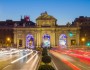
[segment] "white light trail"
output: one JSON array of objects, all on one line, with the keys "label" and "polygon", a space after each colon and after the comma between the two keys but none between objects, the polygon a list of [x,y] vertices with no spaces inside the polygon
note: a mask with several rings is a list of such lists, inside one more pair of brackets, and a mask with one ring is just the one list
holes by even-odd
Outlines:
[{"label": "white light trail", "polygon": [[32,49],[31,51],[28,55],[27,53],[26,55],[19,58],[11,62],[12,63],[14,63],[24,58],[25,57],[26,57],[31,54],[33,53]]},{"label": "white light trail", "polygon": [[28,63],[36,56],[38,52],[37,52],[25,63]]},{"label": "white light trail", "polygon": [[30,70],[32,69],[33,70],[33,67],[35,69],[34,70],[36,70],[36,67],[33,66],[37,66],[36,61],[37,63],[38,57],[38,55],[36,55],[35,61],[34,59],[32,66],[31,64],[31,66]]},{"label": "white light trail", "polygon": [[54,62],[53,63],[53,59],[52,62],[56,70],[58,70],[58,69]]}]

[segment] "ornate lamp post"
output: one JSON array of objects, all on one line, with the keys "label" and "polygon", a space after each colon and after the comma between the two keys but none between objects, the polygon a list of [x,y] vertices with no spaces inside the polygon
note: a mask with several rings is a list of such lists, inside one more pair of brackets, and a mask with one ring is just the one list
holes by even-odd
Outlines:
[{"label": "ornate lamp post", "polygon": [[81,37],[81,41],[84,42],[82,44],[84,48],[85,42],[86,39],[83,37],[82,39]]},{"label": "ornate lamp post", "polygon": [[6,39],[8,43],[8,46],[10,46],[11,42],[11,40],[8,36],[7,39]]}]

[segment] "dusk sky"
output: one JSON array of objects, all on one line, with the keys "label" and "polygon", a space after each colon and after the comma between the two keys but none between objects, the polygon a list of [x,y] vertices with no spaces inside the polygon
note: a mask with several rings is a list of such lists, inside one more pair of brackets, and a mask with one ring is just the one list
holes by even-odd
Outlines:
[{"label": "dusk sky", "polygon": [[57,23],[60,25],[63,25],[67,23],[67,22],[71,22],[75,20],[74,19],[80,16],[86,16],[90,17],[90,0],[0,0],[0,21],[2,21],[8,19],[16,20],[20,20],[21,16],[27,15],[30,16],[31,20],[35,22],[35,20],[39,15],[40,17],[40,14],[46,11],[48,12],[48,14],[53,16],[57,19]]}]

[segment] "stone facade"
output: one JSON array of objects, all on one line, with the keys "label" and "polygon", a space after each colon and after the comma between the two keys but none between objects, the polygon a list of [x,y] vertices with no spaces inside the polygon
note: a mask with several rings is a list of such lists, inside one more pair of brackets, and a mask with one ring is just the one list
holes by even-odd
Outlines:
[{"label": "stone facade", "polygon": [[[22,43],[22,44],[23,49],[26,45],[26,36],[29,34],[33,35],[34,39],[34,43],[35,47],[41,47],[42,46],[43,38],[44,35],[47,34],[50,36],[50,45],[51,47],[55,47],[59,46],[59,39],[61,34],[65,34],[66,36],[66,44],[69,48],[70,47],[73,45],[79,45],[79,37],[80,39],[79,35],[80,31],[79,33],[80,28],[79,27],[71,26],[64,25],[64,26],[57,25],[57,19],[50,15],[49,16],[47,12],[43,13],[36,19],[36,25],[33,27],[24,27],[26,26],[18,27],[14,27],[14,44],[18,45],[16,46],[19,47],[19,42],[21,39]],[[73,35],[71,38],[69,35],[70,31]],[[74,40],[74,44],[73,42]]]},{"label": "stone facade", "polygon": [[[90,43],[90,31],[89,33],[90,29],[90,17],[79,16],[81,17],[77,18],[76,18],[72,24],[72,26],[80,27],[80,45],[86,45],[89,41]],[[82,40],[84,37],[85,41]]]}]

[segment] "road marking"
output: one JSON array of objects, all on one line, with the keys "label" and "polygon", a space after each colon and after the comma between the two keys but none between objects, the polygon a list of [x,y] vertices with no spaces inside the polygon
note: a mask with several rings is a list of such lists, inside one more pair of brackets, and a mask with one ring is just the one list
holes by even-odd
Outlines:
[{"label": "road marking", "polygon": [[29,63],[37,54],[37,51],[36,53],[25,63]]},{"label": "road marking", "polygon": [[3,70],[12,65],[8,65],[1,70]]},{"label": "road marking", "polygon": [[[74,70],[82,70],[67,60],[62,58],[61,58],[60,54],[53,51],[50,51],[51,54],[56,57],[60,59],[61,60],[70,67]],[[56,54],[56,55],[55,56],[55,54]]]},{"label": "road marking", "polygon": [[19,58],[11,62],[12,64],[24,58],[25,57],[26,57],[31,54],[33,53],[32,49],[31,51],[28,55],[27,53],[26,55]]},{"label": "road marking", "polygon": [[[37,62],[37,64],[38,66],[38,64],[40,60],[40,56]],[[37,66],[35,66],[34,70],[36,70],[36,68]]]},{"label": "road marking", "polygon": [[30,70],[34,68],[34,70],[37,70],[35,68],[37,67],[33,67],[37,65],[36,63],[38,58],[38,55],[36,55],[36,57],[31,66]]},{"label": "road marking", "polygon": [[55,68],[55,70],[59,70],[58,69],[52,59],[52,62]]},{"label": "road marking", "polygon": [[79,64],[78,65],[86,70],[89,70],[87,68]]}]

